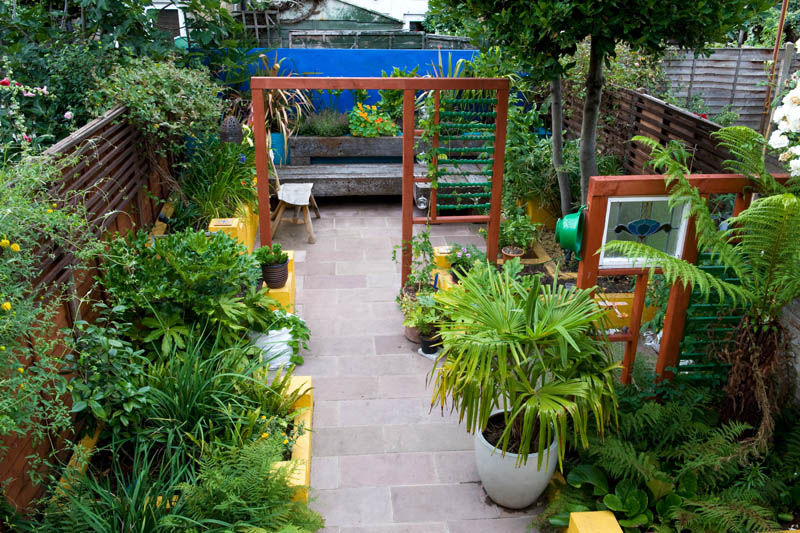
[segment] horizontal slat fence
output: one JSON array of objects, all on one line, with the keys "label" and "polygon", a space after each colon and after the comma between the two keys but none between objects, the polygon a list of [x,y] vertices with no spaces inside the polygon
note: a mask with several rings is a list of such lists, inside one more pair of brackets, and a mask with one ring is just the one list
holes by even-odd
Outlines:
[{"label": "horizontal slat fence", "polygon": [[[126,119],[125,108],[116,108],[84,126],[48,149],[45,154],[58,158],[75,156],[62,171],[62,180],[53,187],[52,192],[57,196],[78,198],[68,192],[78,191],[92,222],[92,227],[97,235],[123,233],[135,226],[145,226],[154,222],[159,209],[158,200],[164,193],[158,173],[154,171],[142,148],[141,135]],[[41,245],[41,274],[37,281],[43,286],[45,297],[52,297],[62,291],[72,291],[73,298],[61,305],[52,325],[51,338],[57,339],[61,328],[70,327],[77,319],[92,320],[96,318],[87,307],[77,304],[90,290],[99,265],[97,261],[81,270],[73,269],[74,257],[43,238]],[[0,465],[0,482],[10,503],[21,509],[43,495],[45,488],[30,481],[31,456],[46,456],[50,450],[62,447],[62,439],[57,437],[35,444],[31,435],[18,438],[5,438],[3,444],[9,448]]]},{"label": "horizontal slat fence", "polygon": [[[656,139],[663,144],[671,140],[682,140],[693,155],[691,166],[692,173],[726,173],[721,162],[730,157],[726,151],[720,149],[710,137],[711,133],[720,129],[719,125],[678,107],[671,105],[651,96],[627,89],[611,87],[603,91],[600,114],[600,130],[598,134],[598,145],[601,150],[618,156],[627,174],[646,174],[654,172],[646,165],[649,160],[649,151],[637,143],[629,142],[632,137],[640,135]],[[565,127],[570,138],[580,136],[583,101],[570,94],[565,97]]]},{"label": "horizontal slat fence", "polygon": [[[701,97],[708,108],[710,114],[718,114],[728,105],[741,116],[736,124],[749,126],[755,129],[759,129],[766,93],[770,62],[772,58],[772,48],[714,48],[708,57],[701,54],[673,50],[668,53],[663,62],[666,76],[670,82],[672,94],[682,102],[687,102],[693,97]],[[800,68],[800,58],[795,53],[789,58],[793,64],[789,72],[794,72]],[[778,73],[786,51],[782,49],[779,56]]]}]

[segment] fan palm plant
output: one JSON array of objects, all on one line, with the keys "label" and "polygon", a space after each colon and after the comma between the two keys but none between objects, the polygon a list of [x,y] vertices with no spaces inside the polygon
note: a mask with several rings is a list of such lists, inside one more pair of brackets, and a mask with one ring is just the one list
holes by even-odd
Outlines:
[{"label": "fan palm plant", "polygon": [[800,187],[800,180],[793,178],[782,184],[767,172],[764,157],[766,141],[761,135],[746,127],[730,127],[713,134],[735,158],[724,162],[726,169],[749,177],[754,192],[760,195],[749,207],[717,227],[707,201],[688,180],[687,153],[683,145],[673,140],[664,147],[651,139],[637,136],[633,140],[651,148],[651,164],[658,171],[663,172],[670,191],[670,207],[688,204],[688,213],[695,218],[698,248],[711,253],[714,259],[741,282],[731,283],[713,276],[694,265],[638,242],[608,242],[605,248],[639,260],[644,264],[661,267],[667,283],[681,282],[708,297],[712,296],[741,308],[745,316],[735,330],[731,348],[719,356],[731,364],[722,411],[723,420],[740,420],[758,428],[754,442],[761,446],[767,445],[772,432],[773,418],[780,396],[790,389],[790,362],[786,334],[780,320],[783,307],[800,295],[800,278],[797,274],[800,258],[800,201],[796,194]]},{"label": "fan palm plant", "polygon": [[449,398],[470,432],[484,431],[494,410],[500,408],[504,413],[505,429],[497,445],[504,453],[512,443],[518,451],[517,465],[526,462],[529,453],[537,453],[540,468],[544,451],[557,439],[559,465],[563,459],[570,420],[576,440],[587,446],[588,421],[592,416],[601,432],[616,412],[616,399],[613,386],[615,370],[620,366],[613,361],[609,345],[597,329],[606,314],[592,298],[590,290],[540,284],[539,278],[516,278],[520,270],[519,260],[506,263],[501,272],[488,265],[476,265],[453,289],[436,293],[437,304],[450,319],[440,325],[443,341],[442,364],[436,369],[433,404],[446,405]]}]

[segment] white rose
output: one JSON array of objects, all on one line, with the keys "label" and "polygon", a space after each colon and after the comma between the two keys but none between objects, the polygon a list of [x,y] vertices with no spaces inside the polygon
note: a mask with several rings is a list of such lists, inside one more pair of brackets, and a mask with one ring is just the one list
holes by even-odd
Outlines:
[{"label": "white rose", "polygon": [[787,113],[787,107],[783,105],[776,107],[773,113],[773,121],[778,124],[786,117]]},{"label": "white rose", "polygon": [[789,138],[780,131],[774,131],[769,140],[769,145],[773,148],[778,149],[787,147],[789,144]]},{"label": "white rose", "polygon": [[793,159],[789,162],[790,172],[791,176],[795,177],[800,176],[800,159]]},{"label": "white rose", "polygon": [[800,145],[796,145],[788,148],[788,152],[795,156],[800,156]]}]

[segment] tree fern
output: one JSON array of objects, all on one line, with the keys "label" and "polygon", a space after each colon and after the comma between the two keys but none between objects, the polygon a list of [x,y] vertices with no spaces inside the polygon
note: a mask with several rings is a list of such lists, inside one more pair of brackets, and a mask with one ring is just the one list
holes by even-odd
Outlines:
[{"label": "tree fern", "polygon": [[774,521],[772,511],[752,502],[735,500],[724,500],[718,497],[706,497],[687,501],[675,511],[675,518],[680,526],[681,530],[695,532],[746,533],[757,531],[774,531],[780,526]]}]

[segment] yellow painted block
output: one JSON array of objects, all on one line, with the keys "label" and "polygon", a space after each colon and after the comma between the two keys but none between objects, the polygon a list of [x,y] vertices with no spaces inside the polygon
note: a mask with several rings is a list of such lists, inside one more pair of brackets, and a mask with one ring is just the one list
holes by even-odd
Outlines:
[{"label": "yellow painted block", "polygon": [[555,229],[556,219],[551,212],[540,204],[538,200],[534,199],[529,199],[525,205],[526,211],[529,217],[533,222],[542,224],[547,228],[552,230]]},{"label": "yellow painted block", "polygon": [[252,211],[249,206],[245,205],[242,208],[242,217],[245,227],[245,237],[246,241],[245,243],[248,248],[248,251],[252,252],[254,248],[256,236],[258,229],[259,219],[258,214]]},{"label": "yellow painted block", "polygon": [[593,512],[578,512],[570,514],[570,521],[566,533],[622,533],[622,530],[617,521],[613,513],[609,511],[597,511]]},{"label": "yellow painted block", "polygon": [[208,231],[213,232],[221,231],[227,234],[241,243],[247,246],[247,231],[244,222],[238,218],[222,218],[218,219],[212,219],[209,225]]},{"label": "yellow painted block", "polygon": [[[89,456],[94,450],[96,446],[103,427],[100,422],[92,435],[85,435],[79,442],[77,446],[78,450],[71,457],[66,470],[77,474],[81,474],[85,472],[88,465]],[[66,477],[62,476],[59,481],[58,487],[56,490],[59,495],[63,494],[62,490],[68,490],[70,485]]]},{"label": "yellow painted block", "polygon": [[[157,219],[153,226],[151,232],[151,236],[161,236],[165,234],[167,227],[166,223],[162,222]],[[166,202],[161,209],[160,214],[167,218],[171,217],[174,211],[174,207],[170,202]]]},{"label": "yellow painted block", "polygon": [[[290,313],[294,313],[294,309],[296,290],[294,273],[290,271],[285,285],[280,289],[268,289],[269,296],[276,300],[281,305],[279,306]],[[267,287],[265,283],[263,287]]]},{"label": "yellow painted block", "polygon": [[[609,325],[614,328],[621,328],[630,324],[630,316],[633,305],[634,293],[596,293],[595,298],[601,307],[609,309],[611,311],[608,315]],[[652,319],[657,311],[657,308],[653,306],[645,306],[642,312],[642,323],[646,322]]]},{"label": "yellow painted block", "polygon": [[434,248],[434,261],[437,268],[442,269],[449,269],[451,265],[447,257],[451,251],[451,246],[439,246]]},{"label": "yellow painted block", "polygon": [[[295,425],[304,425],[305,433],[298,438],[292,450],[292,462],[294,462],[293,470],[290,479],[290,484],[295,487],[294,500],[307,502],[309,494],[311,457],[311,436],[313,412],[313,397],[312,380],[311,376],[292,376],[290,390],[306,389],[306,393],[293,404],[293,410],[303,410],[295,418]],[[277,462],[276,467],[288,466],[290,462]]]},{"label": "yellow painted block", "polygon": [[292,250],[286,250],[285,253],[287,254],[289,258],[289,262],[288,269],[290,274],[294,274],[294,251]]}]

